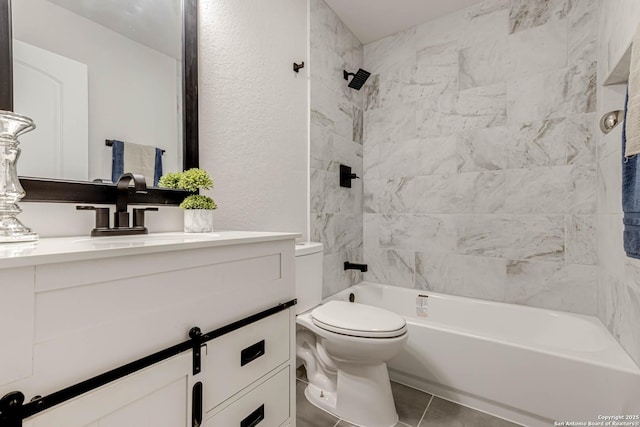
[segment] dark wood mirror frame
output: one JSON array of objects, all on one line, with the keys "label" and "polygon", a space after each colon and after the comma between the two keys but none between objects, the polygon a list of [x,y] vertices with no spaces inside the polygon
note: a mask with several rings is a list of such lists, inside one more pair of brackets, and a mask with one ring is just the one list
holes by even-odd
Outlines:
[{"label": "dark wood mirror frame", "polygon": [[[183,83],[182,87],[183,111],[183,166],[185,170],[199,166],[198,127],[198,75],[197,0],[182,0],[183,26],[182,34],[183,40]],[[27,194],[22,201],[36,202],[86,203],[99,204],[114,204],[116,200],[116,185],[102,183],[26,177],[20,177],[20,181]],[[0,0],[0,110],[13,111],[13,77],[11,0]],[[139,195],[130,190],[129,204],[162,205],[177,205],[190,193],[180,190],[149,188],[147,194]]]}]

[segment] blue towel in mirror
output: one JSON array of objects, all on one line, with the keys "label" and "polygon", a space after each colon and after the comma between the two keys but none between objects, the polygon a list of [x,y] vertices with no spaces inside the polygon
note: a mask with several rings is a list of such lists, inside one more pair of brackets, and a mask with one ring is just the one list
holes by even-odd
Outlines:
[{"label": "blue towel in mirror", "polygon": [[622,135],[622,204],[624,215],[623,219],[624,229],[623,235],[624,249],[628,257],[640,258],[640,164],[638,160],[638,155],[627,157],[624,156],[627,139],[625,127],[627,110],[628,96],[628,92],[625,101],[624,115],[625,121],[623,122]]},{"label": "blue towel in mirror", "polygon": [[[117,182],[121,175],[126,172],[139,173],[144,175],[147,180],[147,185],[151,184],[148,179],[150,175],[153,175],[153,186],[157,186],[159,180],[163,173],[162,159],[163,151],[162,149],[155,147],[153,154],[148,160],[148,163],[149,169],[153,168],[153,173],[150,174],[129,165],[125,165],[125,152],[128,147],[142,147],[139,145],[116,140],[112,140],[112,181]],[[138,166],[140,163],[140,159],[138,159]]]}]

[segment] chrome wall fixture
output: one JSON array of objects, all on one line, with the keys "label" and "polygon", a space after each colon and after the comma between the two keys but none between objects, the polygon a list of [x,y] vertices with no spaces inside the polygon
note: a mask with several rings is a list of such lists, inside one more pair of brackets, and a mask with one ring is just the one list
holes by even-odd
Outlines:
[{"label": "chrome wall fixture", "polygon": [[600,129],[604,134],[608,134],[612,130],[620,123],[624,120],[624,112],[621,110],[615,110],[617,111],[612,111],[605,114],[601,118],[599,123]]}]

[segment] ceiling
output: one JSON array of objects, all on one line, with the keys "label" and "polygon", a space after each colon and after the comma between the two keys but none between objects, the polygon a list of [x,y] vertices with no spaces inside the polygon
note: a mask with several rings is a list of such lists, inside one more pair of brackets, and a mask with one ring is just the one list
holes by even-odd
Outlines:
[{"label": "ceiling", "polygon": [[126,37],[179,60],[182,56],[182,43],[181,0],[176,0],[49,0],[49,1],[86,18]]},{"label": "ceiling", "polygon": [[414,26],[448,14],[476,3],[481,0],[324,0],[363,44],[369,43]]}]

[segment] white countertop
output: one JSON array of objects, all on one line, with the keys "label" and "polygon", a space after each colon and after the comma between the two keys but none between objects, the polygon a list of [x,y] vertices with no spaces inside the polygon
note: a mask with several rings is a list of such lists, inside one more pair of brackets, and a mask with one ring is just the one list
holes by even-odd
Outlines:
[{"label": "white countertop", "polygon": [[282,240],[294,239],[303,236],[298,233],[256,232],[240,231],[217,231],[210,233],[189,233],[177,232],[140,235],[105,237],[92,237],[84,236],[53,238],[43,238],[36,242],[14,243],[0,243],[0,269],[34,265],[84,260],[182,250]]}]

